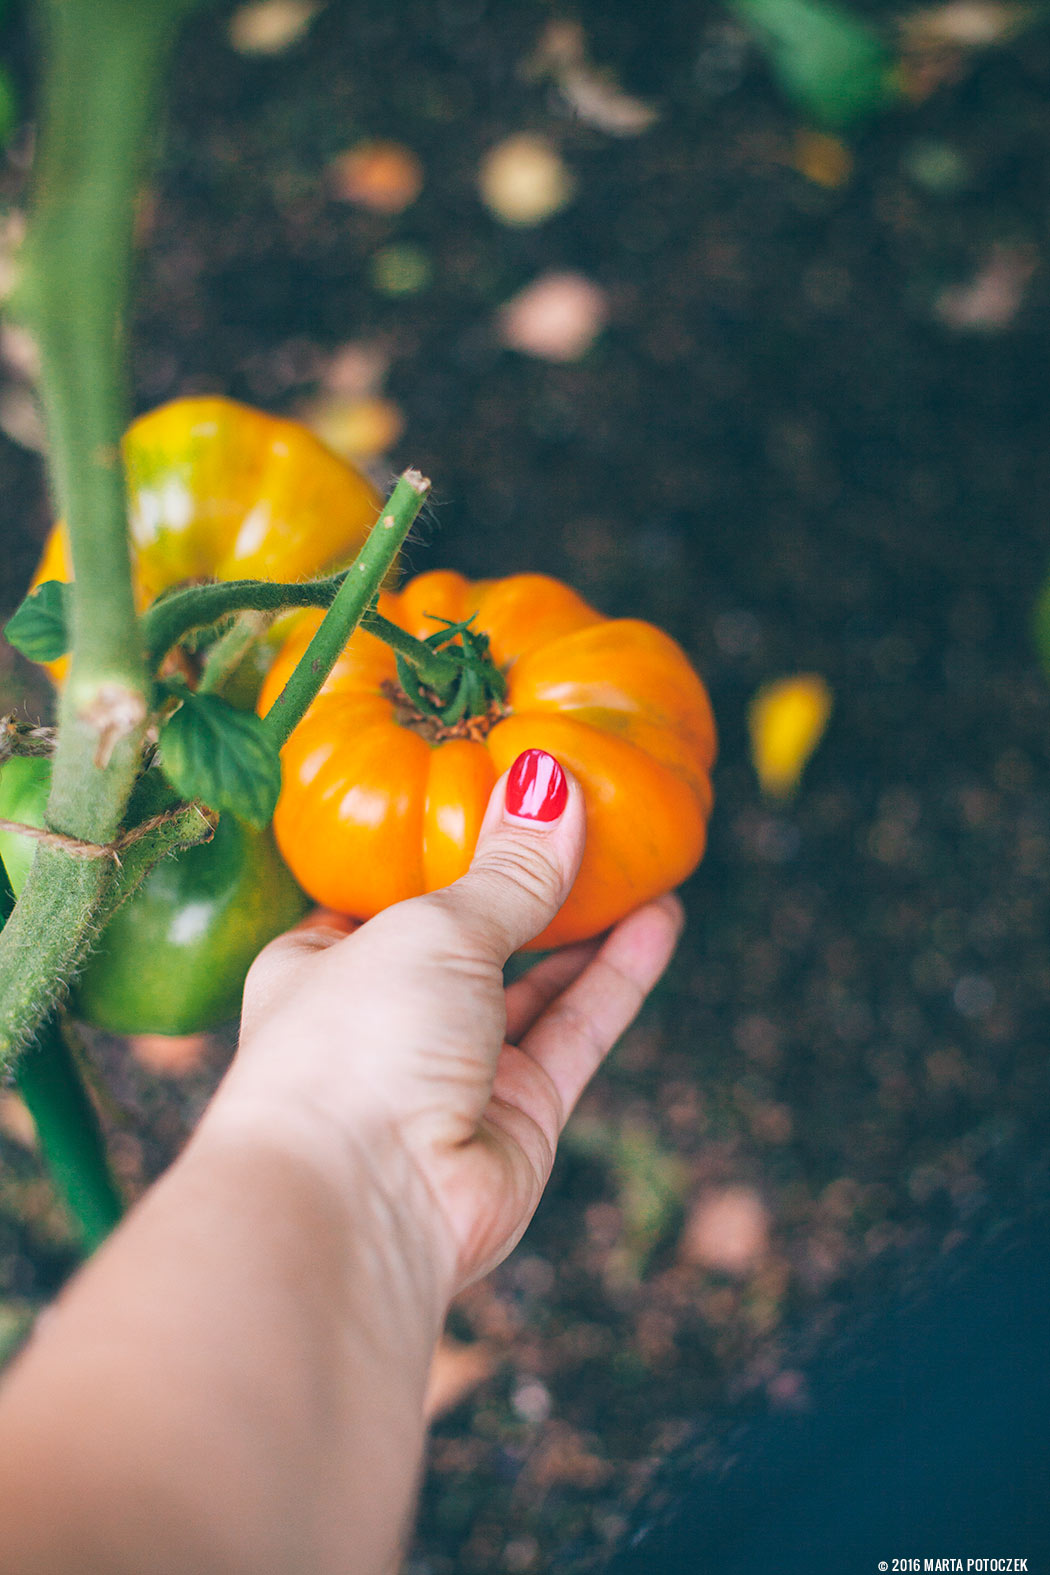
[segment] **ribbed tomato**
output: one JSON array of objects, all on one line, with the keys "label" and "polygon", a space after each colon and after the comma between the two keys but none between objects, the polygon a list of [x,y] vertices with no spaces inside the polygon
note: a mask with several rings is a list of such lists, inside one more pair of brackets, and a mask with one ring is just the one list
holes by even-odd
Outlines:
[{"label": "ribbed tomato", "polygon": [[[330,451],[303,425],[215,395],[178,399],[143,415],[130,426],[122,444],[127,481],[134,584],[139,606],[145,607],[166,590],[185,581],[252,578],[292,582],[343,566],[351,560],[378,516],[382,498],[365,476]],[[72,578],[67,536],[61,522],[51,531],[33,583]],[[69,663],[64,658],[50,668],[61,679]]]},{"label": "ribbed tomato", "polygon": [[[363,919],[400,900],[444,886],[466,872],[491,788],[522,750],[537,746],[557,756],[581,782],[587,810],[587,844],[582,868],[564,908],[533,946],[550,947],[596,935],[643,902],[677,886],[702,858],[712,800],[710,772],[716,753],[715,727],[706,690],[677,643],[641,620],[606,620],[565,585],[544,576],[526,574],[474,584],[454,572],[436,571],[415,578],[399,594],[382,596],[379,611],[419,639],[476,614],[472,628],[489,636],[491,658],[507,678],[504,704],[447,727],[419,714],[399,688],[393,650],[377,637],[358,630],[283,752],[284,785],[273,824],[281,852],[300,883],[319,903]],[[262,713],[276,699],[316,626],[319,615],[301,621],[278,656],[259,699]]]}]

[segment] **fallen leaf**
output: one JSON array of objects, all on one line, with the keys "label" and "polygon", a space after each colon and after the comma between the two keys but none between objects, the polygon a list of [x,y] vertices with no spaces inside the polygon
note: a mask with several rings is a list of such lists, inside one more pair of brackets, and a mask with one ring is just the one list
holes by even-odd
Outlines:
[{"label": "fallen leaf", "polygon": [[500,314],[500,337],[507,346],[539,358],[560,362],[576,361],[587,351],[604,326],[608,316],[608,301],[605,292],[582,275],[570,272],[552,272],[540,276],[505,305]]},{"label": "fallen leaf", "polygon": [[385,453],[396,443],[404,429],[404,418],[401,410],[393,401],[378,396],[356,399],[348,399],[329,396],[311,402],[300,409],[299,418],[332,450],[344,458],[357,462],[365,462]]},{"label": "fallen leaf", "polygon": [[900,50],[899,77],[902,91],[912,102],[922,103],[941,87],[958,83],[971,68],[972,57],[980,51],[1007,43],[1037,20],[1039,14],[1037,8],[986,0],[951,0],[948,4],[920,9],[899,20]]},{"label": "fallen leaf", "polygon": [[483,202],[498,219],[510,226],[527,227],[541,223],[566,206],[576,191],[574,178],[556,150],[546,138],[522,132],[506,139],[490,150],[483,160],[479,174],[479,188]]},{"label": "fallen leaf", "polygon": [[828,189],[837,189],[847,184],[853,173],[854,159],[850,148],[838,137],[801,127],[795,134],[792,162],[795,168],[809,180]]},{"label": "fallen leaf", "polygon": [[951,45],[969,49],[987,47],[1008,41],[1038,16],[1035,8],[1021,5],[998,3],[994,0],[951,0],[948,4],[917,10],[902,17],[898,25],[908,48],[925,48]]},{"label": "fallen leaf", "polygon": [[564,73],[559,80],[561,92],[580,120],[610,135],[622,137],[639,135],[655,124],[659,117],[657,110],[651,105],[626,93],[612,80],[590,66],[581,65]]},{"label": "fallen leaf", "polygon": [[385,246],[373,254],[370,268],[371,280],[375,288],[386,296],[397,297],[415,294],[426,288],[432,276],[432,267],[429,257],[421,247],[413,243],[406,242]]},{"label": "fallen leaf", "polygon": [[380,391],[390,366],[391,357],[388,349],[377,341],[348,341],[330,354],[321,374],[321,383],[327,391],[350,399],[367,397]]},{"label": "fallen leaf", "polygon": [[387,141],[368,141],[359,144],[335,159],[329,169],[329,182],[335,197],[381,213],[394,214],[402,212],[419,196],[425,180],[422,162],[410,149],[398,143]]},{"label": "fallen leaf", "polygon": [[956,329],[986,331],[1004,328],[1010,325],[1023,303],[1027,286],[1036,268],[1037,258],[1031,247],[1000,244],[993,247],[969,282],[942,290],[935,303],[934,312],[941,321]]},{"label": "fallen leaf", "polygon": [[233,48],[240,53],[267,55],[280,53],[302,37],[320,8],[316,0],[257,0],[257,3],[243,5],[234,12],[229,22],[228,35]]},{"label": "fallen leaf", "polygon": [[527,70],[531,77],[548,77],[554,81],[564,100],[582,122],[613,136],[634,136],[648,130],[659,118],[658,111],[651,105],[625,92],[612,74],[597,67],[589,60],[583,28],[576,22],[559,18],[548,24]]},{"label": "fallen leaf", "polygon": [[796,790],[804,769],[825,731],[832,707],[831,691],[822,676],[809,674],[785,678],[763,686],[752,700],[748,713],[752,760],[763,790],[771,796],[788,797]]},{"label": "fallen leaf", "polygon": [[703,1193],[691,1210],[680,1238],[680,1255],[687,1262],[739,1278],[748,1276],[768,1251],[770,1230],[769,1212],[756,1190],[746,1186],[730,1186]]}]

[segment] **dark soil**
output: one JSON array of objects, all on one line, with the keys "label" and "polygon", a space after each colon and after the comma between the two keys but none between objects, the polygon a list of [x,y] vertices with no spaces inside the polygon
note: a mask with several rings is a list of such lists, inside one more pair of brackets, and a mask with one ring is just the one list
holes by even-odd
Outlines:
[{"label": "dark soil", "polygon": [[[868,1303],[1024,1215],[1045,1192],[1050,978],[1050,698],[1029,634],[1031,607],[1048,562],[1050,35],[1044,30],[960,63],[956,81],[862,135],[851,181],[828,190],[792,166],[796,120],[720,10],[701,3],[578,5],[592,57],[661,110],[647,133],[618,139],[573,120],[555,92],[522,72],[555,8],[468,0],[332,1],[302,41],[271,61],[234,54],[220,14],[196,21],[182,47],[140,293],[135,359],[138,406],[209,389],[285,410],[313,392],[326,357],[349,340],[382,339],[407,428],[383,475],[412,462],[436,478],[436,502],[410,560],[485,575],[537,568],[569,579],[604,611],[659,621],[686,645],[709,684],[723,739],[710,851],[686,893],[691,921],[671,975],[584,1100],[535,1223],[513,1259],[453,1309],[452,1333],[492,1349],[495,1369],[435,1426],[412,1575],[584,1568],[622,1538],[639,1500],[651,1520],[685,1463],[716,1456],[724,1431],[748,1414],[804,1403],[806,1363]],[[821,672],[836,696],[833,722],[790,806],[764,803],[747,756],[746,703],[768,677]],[[579,269],[610,293],[611,324],[581,361],[557,366],[500,348],[493,314],[522,284],[549,267]],[[55,1290],[72,1256],[32,1154],[5,1138],[0,1194],[0,1286],[14,1317]],[[539,228],[509,231],[478,203],[474,172],[488,146],[523,127],[552,136],[580,181],[576,202]],[[217,1043],[211,1069],[180,1085],[144,1074],[117,1046],[98,1046],[134,1119],[117,1143],[125,1174],[140,1181],[171,1157],[224,1057]],[[364,135],[397,138],[424,160],[424,194],[397,219],[368,214],[327,194],[329,160]],[[681,1227],[705,1190],[748,1187],[768,1212],[769,1243],[740,1275],[719,1274],[682,1258]],[[22,594],[48,517],[38,459],[0,439],[6,608]],[[375,289],[369,259],[392,243],[416,246],[430,269],[426,287],[393,299]],[[963,316],[944,293],[1004,267],[1016,298]],[[930,178],[930,148],[954,159],[951,187]],[[8,696],[27,678],[7,658],[0,677]]]}]

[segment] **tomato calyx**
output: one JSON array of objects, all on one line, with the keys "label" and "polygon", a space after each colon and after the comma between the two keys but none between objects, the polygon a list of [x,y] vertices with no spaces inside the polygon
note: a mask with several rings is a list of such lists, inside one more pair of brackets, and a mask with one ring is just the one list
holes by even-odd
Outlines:
[{"label": "tomato calyx", "polygon": [[507,709],[501,702],[491,701],[484,713],[467,715],[450,724],[443,723],[437,715],[423,713],[395,680],[387,680],[381,686],[382,692],[393,705],[395,719],[399,725],[416,732],[429,743],[437,744],[456,739],[464,739],[481,743],[494,725],[508,714]]},{"label": "tomato calyx", "polygon": [[398,723],[416,731],[432,743],[454,738],[468,738],[479,742],[505,713],[506,679],[491,659],[489,636],[472,628],[474,615],[462,622],[435,618],[443,627],[419,641],[381,620],[371,621],[370,627],[395,648],[398,681],[388,680],[382,690],[393,702]]}]

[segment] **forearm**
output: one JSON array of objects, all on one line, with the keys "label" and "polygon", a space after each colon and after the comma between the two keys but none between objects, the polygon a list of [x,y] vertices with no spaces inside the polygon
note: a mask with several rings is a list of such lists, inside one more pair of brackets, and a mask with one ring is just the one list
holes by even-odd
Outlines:
[{"label": "forearm", "polygon": [[401,1215],[352,1160],[343,1178],[291,1151],[258,1142],[245,1122],[206,1121],[196,1141],[45,1319],[0,1398],[0,1530],[7,1566],[25,1575],[211,1574],[347,1571],[378,1575],[392,1566],[412,1507],[423,1438],[422,1398],[430,1356],[444,1309],[443,1288],[419,1243],[401,1241]]}]

